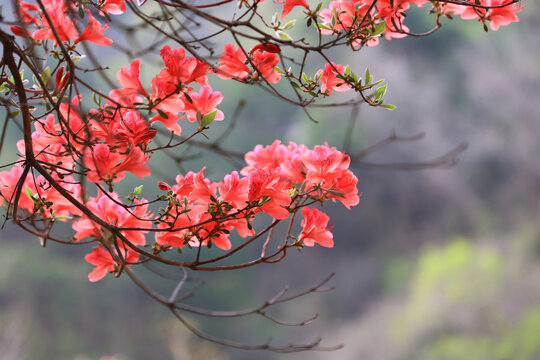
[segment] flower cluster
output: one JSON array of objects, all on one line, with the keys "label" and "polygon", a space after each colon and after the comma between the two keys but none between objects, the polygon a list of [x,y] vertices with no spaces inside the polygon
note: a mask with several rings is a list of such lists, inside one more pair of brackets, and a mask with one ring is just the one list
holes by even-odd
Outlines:
[{"label": "flower cluster", "polygon": [[[231,247],[229,236],[233,229],[243,238],[255,234],[251,223],[257,214],[264,213],[277,220],[287,219],[298,209],[315,202],[323,202],[329,199],[341,201],[348,208],[355,205],[360,201],[356,185],[358,180],[349,169],[349,157],[336,149],[325,145],[309,149],[305,146],[290,142],[287,147],[277,140],[272,145],[264,147],[260,145],[245,155],[247,166],[241,170],[241,175],[236,172],[226,175],[221,182],[212,182],[203,175],[204,169],[197,173],[191,172],[176,177],[176,184],[171,185],[160,183],[160,189],[166,191],[169,204],[157,222],[162,231],[155,234],[156,243],[162,246],[180,248],[186,246],[214,245],[228,251]],[[326,226],[328,219],[322,216],[310,217],[300,240],[309,239],[302,244],[312,246],[315,242],[330,247],[327,232],[322,235],[314,231]]]},{"label": "flower cluster", "polygon": [[[160,257],[166,251],[195,248],[196,260],[186,265],[195,268],[199,265],[201,249],[214,246],[231,253],[267,233],[280,221],[289,220],[289,230],[277,253],[261,256],[260,261],[266,261],[290,246],[334,246],[329,216],[314,206],[330,200],[341,202],[347,209],[359,203],[358,178],[349,170],[350,156],[326,144],[312,148],[291,142],[287,146],[278,140],[267,146],[259,145],[245,155],[246,166],[225,176],[221,181],[213,182],[204,175],[205,169],[178,175],[173,184],[159,182],[160,197],[150,201],[140,198],[141,187],[125,198],[113,190],[129,173],[141,179],[151,175],[150,161],[156,151],[178,147],[226,116],[217,108],[223,99],[222,92],[213,90],[209,82],[211,74],[249,84],[256,82],[279,94],[274,85],[285,78],[293,85],[301,106],[305,107],[318,96],[355,89],[367,103],[388,107],[381,101],[387,86],[376,89],[368,70],[361,80],[345,65],[333,61],[323,53],[337,43],[352,46],[375,45],[383,34],[389,39],[406,36],[410,31],[403,23],[405,12],[411,5],[422,6],[429,0],[334,0],[327,9],[312,8],[306,0],[276,0],[284,8],[271,22],[262,22],[277,35],[247,36],[257,44],[248,49],[227,43],[216,64],[212,50],[206,58],[192,44],[181,47],[162,46],[159,53],[163,66],[148,84],[142,84],[140,75],[141,59],[134,59],[117,73],[118,88],[103,93],[93,89],[76,76],[82,68],[75,65],[73,55],[79,53],[78,44],[84,40],[104,47],[114,42],[104,34],[110,23],[103,25],[95,16],[110,20],[110,16],[126,12],[126,0],[79,1],[41,0],[34,4],[24,1],[14,1],[16,20],[11,28],[12,33],[25,38],[29,51],[27,55],[21,46],[5,46],[13,38],[1,31],[5,63],[12,76],[2,72],[1,92],[10,97],[3,106],[14,108],[7,116],[23,113],[24,139],[17,142],[17,149],[22,155],[11,169],[0,172],[0,204],[8,205],[8,215],[23,227],[44,238],[49,238],[55,221],[71,221],[73,232],[72,242],[95,242],[99,244],[84,258],[95,267],[88,278],[96,282],[110,272],[119,275],[125,267]],[[437,19],[442,16],[476,19],[495,30],[519,19],[515,15],[522,7],[511,0],[477,0],[474,5],[430,1]],[[320,47],[309,45],[305,39],[294,42],[282,31],[293,26],[294,22],[282,25],[280,21],[296,8],[303,8],[308,26],[315,25]],[[304,51],[304,61],[298,66],[301,74],[297,75],[285,64],[292,59],[281,51],[287,45]],[[303,72],[306,58],[310,52],[321,54],[326,63],[311,78]],[[95,108],[84,110],[77,81],[94,91]],[[38,71],[35,46],[40,46],[58,64]],[[28,89],[13,54],[34,73],[34,86]],[[184,140],[180,138],[183,120],[198,124],[198,130]],[[272,219],[272,225],[257,232],[254,220],[262,214]],[[155,145],[159,127],[165,127],[170,138],[168,145]],[[240,0],[239,6],[247,5],[254,13],[264,0]],[[295,221],[301,215],[301,232],[296,237],[290,233]],[[30,102],[47,110],[40,116],[31,115]],[[222,2],[189,7],[196,13],[201,7],[218,6]],[[321,35],[335,35],[336,39],[324,44]],[[237,45],[243,33],[231,31]],[[236,246],[233,232],[245,240]],[[313,99],[305,100],[297,89],[309,94]],[[234,26],[244,26],[246,22],[236,22]]]},{"label": "flower cluster", "polygon": [[[495,31],[499,30],[499,27],[508,25],[513,22],[518,22],[517,12],[521,11],[524,6],[517,3],[513,3],[512,0],[481,0],[474,3],[479,6],[466,6],[450,3],[443,5],[442,9],[446,15],[458,15],[463,19],[476,19],[484,24],[489,23],[491,29]],[[494,7],[489,9],[485,7]]]},{"label": "flower cluster", "polygon": [[252,71],[246,64],[246,55],[241,47],[237,49],[233,44],[226,44],[224,48],[224,52],[220,57],[219,61],[218,76],[223,79],[238,78],[236,79],[244,80],[249,77],[255,79],[260,76],[265,80],[269,82],[276,83],[280,81],[281,75],[275,68],[279,61],[278,53],[280,52],[280,48],[276,45],[270,44],[259,44],[252,48],[249,54],[249,62],[255,70]]},{"label": "flower cluster", "polygon": [[[328,8],[322,10],[319,14],[320,21],[319,28],[321,33],[325,35],[339,34],[343,31],[347,32],[350,43],[354,46],[360,46],[364,45],[373,46],[379,44],[379,35],[384,33],[386,39],[401,38],[409,35],[409,28],[403,24],[406,16],[405,11],[409,9],[411,5],[422,6],[429,0],[379,0],[375,3],[371,0],[336,0],[331,2]],[[463,4],[440,2],[431,2],[433,7],[432,12],[440,16],[460,15],[464,19],[476,19],[485,24],[489,22],[492,30],[498,30],[500,25],[507,25],[518,20],[516,13],[523,7],[511,0],[479,0],[470,4]]]},{"label": "flower cluster", "polygon": [[[12,32],[16,35],[29,38],[40,41],[45,40],[52,40],[56,46],[59,42],[69,42],[73,41],[76,44],[84,41],[88,41],[103,46],[109,46],[114,42],[104,35],[104,31],[108,29],[108,25],[102,26],[91,13],[87,8],[86,11],[88,20],[82,32],[78,33],[77,26],[81,26],[76,15],[83,17],[85,12],[81,5],[76,5],[75,3],[62,0],[42,0],[43,10],[38,5],[22,1],[16,3],[19,8],[19,22],[25,26],[15,25],[11,27]],[[100,9],[102,14],[112,14],[117,15],[126,12],[126,6],[124,0],[106,0],[102,2]],[[38,29],[30,34],[28,27],[34,26]]]}]

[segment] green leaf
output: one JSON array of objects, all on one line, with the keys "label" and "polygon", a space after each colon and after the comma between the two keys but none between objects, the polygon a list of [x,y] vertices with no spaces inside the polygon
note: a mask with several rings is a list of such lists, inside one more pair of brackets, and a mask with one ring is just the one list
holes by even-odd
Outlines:
[{"label": "green leaf", "polygon": [[377,99],[381,99],[384,95],[385,94],[387,89],[387,85],[384,85],[376,90],[375,97]]},{"label": "green leaf", "polygon": [[373,30],[370,34],[371,36],[375,36],[379,35],[385,31],[386,30],[386,26],[385,21],[382,21],[376,24],[375,25]]},{"label": "green leaf", "polygon": [[284,28],[282,29],[287,29],[291,28],[295,25],[296,21],[296,19],[290,21],[282,27]]},{"label": "green leaf", "polygon": [[156,108],[157,111],[160,116],[165,119],[168,119],[168,115],[162,110],[158,108]]},{"label": "green leaf", "polygon": [[143,185],[139,185],[141,186],[136,187],[133,192],[133,194],[138,195],[140,194],[143,188]]},{"label": "green leaf", "polygon": [[318,23],[317,22],[316,26],[321,29],[330,30],[331,30],[331,28],[325,25]]},{"label": "green leaf", "polygon": [[381,105],[381,107],[391,110],[393,110],[397,107],[395,105],[389,104],[383,104],[385,105]]},{"label": "green leaf", "polygon": [[372,81],[372,77],[370,73],[369,68],[366,68],[365,74],[364,75],[364,79],[365,85],[367,85],[371,83]]},{"label": "green leaf", "polygon": [[217,110],[215,110],[212,112],[207,114],[203,117],[202,118],[200,122],[200,126],[203,127],[207,126],[213,122],[217,114]]},{"label": "green leaf", "polygon": [[302,75],[302,80],[307,83],[309,83],[309,78],[305,72],[303,72]]},{"label": "green leaf", "polygon": [[276,31],[276,35],[282,39],[287,41],[291,41],[293,40],[291,36],[288,34],[282,31],[278,31],[280,30]]},{"label": "green leaf", "polygon": [[32,75],[32,79],[34,83],[35,86],[40,89],[41,87],[40,83],[39,83],[37,78],[33,73]]},{"label": "green leaf", "polygon": [[330,189],[326,189],[326,191],[330,194],[334,196],[343,197],[344,197],[345,193],[343,192],[338,191],[336,190]]},{"label": "green leaf", "polygon": [[28,198],[33,201],[35,200],[33,194],[33,193],[30,188],[26,187],[26,188],[25,192]]},{"label": "green leaf", "polygon": [[47,85],[51,77],[51,72],[50,67],[47,66],[44,70],[42,74],[41,73],[41,78],[44,84]]},{"label": "green leaf", "polygon": [[101,106],[102,101],[102,97],[101,95],[97,95],[94,91],[93,95],[93,99],[95,104],[99,106]]},{"label": "green leaf", "polygon": [[68,216],[55,216],[54,219],[57,220],[65,220],[72,219],[72,217]]}]

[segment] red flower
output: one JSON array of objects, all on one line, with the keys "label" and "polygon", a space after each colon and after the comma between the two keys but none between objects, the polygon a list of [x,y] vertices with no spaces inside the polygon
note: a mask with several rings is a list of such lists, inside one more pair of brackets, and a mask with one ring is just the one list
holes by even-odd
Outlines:
[{"label": "red flower", "polygon": [[[129,211],[124,207],[116,194],[112,193],[105,194],[99,191],[97,198],[91,198],[86,204],[87,208],[95,215],[104,221],[119,227],[139,228],[137,229],[147,228],[150,222],[143,220],[150,218],[151,214],[148,210],[148,205],[144,199],[134,201],[135,206]],[[84,215],[81,219],[73,222],[72,226],[76,233],[74,238],[78,241],[88,237],[94,237],[101,240],[107,240],[103,238],[108,232]],[[149,231],[139,230],[127,230],[120,233],[126,237],[126,239],[135,245],[143,245],[146,243],[145,234]]]},{"label": "red flower", "polygon": [[120,84],[123,88],[120,91],[122,95],[134,95],[139,94],[144,96],[148,98],[149,94],[145,90],[142,85],[139,78],[139,68],[140,60],[136,59],[131,63],[130,68],[122,67],[120,71],[117,74],[117,79]]},{"label": "red flower", "polygon": [[219,62],[219,66],[217,76],[223,79],[230,79],[234,77],[241,79],[246,79],[250,72],[250,70],[245,63],[246,58],[244,53],[241,48],[236,49],[233,44],[226,44],[224,48],[224,53],[220,57]]},{"label": "red flower", "polygon": [[18,26],[11,26],[10,29],[12,32],[14,34],[18,36],[24,37],[26,38],[31,37],[31,35],[26,28],[25,28]]},{"label": "red flower", "polygon": [[202,117],[215,111],[216,113],[214,120],[224,120],[224,115],[222,111],[216,109],[216,106],[221,103],[223,97],[220,91],[213,92],[210,85],[205,85],[200,88],[199,93],[193,92],[189,93],[190,101],[185,97],[183,99],[188,120],[193,122],[197,120],[197,113],[199,113]]},{"label": "red flower", "polygon": [[180,80],[185,83],[185,82],[190,76],[191,72],[186,63],[186,55],[184,49],[178,48],[173,49],[167,45],[161,49],[160,54],[164,62],[169,76]]},{"label": "red flower", "polygon": [[87,25],[81,34],[77,38],[74,43],[78,43],[82,41],[89,41],[102,46],[110,46],[113,42],[112,40],[104,36],[103,33],[107,28],[108,30],[109,25],[102,26],[91,14],[87,8],[87,11],[89,19]]},{"label": "red flower", "polygon": [[188,84],[194,81],[201,85],[207,85],[208,81],[206,75],[213,73],[212,68],[205,62],[198,59],[190,58],[187,60],[188,66],[191,70],[191,74],[186,81],[184,82]]},{"label": "red flower", "polygon": [[[0,172],[0,205],[2,205],[4,200],[8,202],[12,201],[12,198],[20,180],[23,172],[23,167],[16,165],[9,170]],[[27,177],[22,185],[24,190],[19,198],[18,206],[20,209],[24,209],[30,212],[34,209],[33,201],[27,196],[24,193],[28,187],[34,194],[35,187],[31,178],[27,174]]]},{"label": "red flower", "polygon": [[102,247],[98,247],[93,249],[91,253],[90,253],[85,256],[85,260],[96,267],[92,271],[88,276],[88,279],[92,282],[96,282],[102,279],[109,272],[114,270],[115,262],[109,252]]},{"label": "red flower", "polygon": [[179,93],[180,89],[177,85],[177,81],[175,78],[171,77],[167,69],[164,69],[152,79],[152,94],[151,99],[155,104],[155,108],[164,111],[162,112],[177,114],[185,109],[182,101],[182,97]]},{"label": "red flower", "polygon": [[306,171],[306,185],[309,187],[319,184],[323,190],[326,197],[339,200],[348,208],[359,203],[358,191],[356,187],[358,180],[354,174],[348,169],[350,164],[350,157],[335,149],[325,145],[323,146],[315,146],[314,150],[306,152],[302,160]]},{"label": "red flower", "polygon": [[344,80],[337,77],[337,74],[344,76],[346,67],[343,64],[327,63],[324,68],[317,72],[317,77],[322,84],[320,90],[324,95],[330,95],[333,90],[339,91],[341,92],[349,90],[351,87]]},{"label": "red flower", "polygon": [[248,198],[249,202],[259,201],[265,197],[271,198],[259,208],[264,212],[276,219],[285,219],[289,217],[289,212],[287,208],[290,204],[291,199],[288,194],[289,186],[285,180],[280,176],[279,172],[270,172],[265,169],[255,169],[250,171],[248,176],[249,184]]},{"label": "red flower", "polygon": [[[73,22],[68,15],[68,9],[64,0],[44,0],[43,3],[51,21],[52,25],[55,29],[61,42],[74,40],[78,37],[78,33]],[[58,43],[57,39],[52,31],[48,21],[43,15],[40,15],[40,22],[43,28],[36,31],[31,36],[36,40],[53,40],[55,47]]]},{"label": "red flower", "polygon": [[330,231],[334,226],[326,227],[330,218],[326,214],[314,208],[313,209],[305,207],[301,211],[304,218],[301,223],[303,229],[299,237],[300,240],[302,240],[304,245],[308,246],[312,246],[316,243],[325,247],[333,247],[334,244],[333,239],[333,235]]},{"label": "red flower", "polygon": [[250,51],[250,55],[252,55],[255,51],[259,50],[260,51],[266,51],[272,53],[280,53],[281,51],[279,45],[268,42],[264,42],[266,43],[260,43],[253,47]]},{"label": "red flower", "polygon": [[[109,252],[102,247],[98,247],[93,249],[91,253],[90,253],[85,256],[85,260],[96,267],[93,270],[88,276],[89,281],[96,282],[100,280],[105,277],[108,272],[113,272],[115,268],[116,263]],[[131,249],[126,249],[126,253],[122,255],[124,255],[127,262],[134,262],[138,260],[139,254]]]},{"label": "red flower", "polygon": [[124,0],[105,0],[102,5],[100,10],[108,14],[119,15],[125,12],[126,12],[126,5]]},{"label": "red flower", "polygon": [[141,149],[137,147],[133,147],[130,152],[126,155],[111,151],[108,144],[100,143],[87,150],[84,155],[83,160],[86,167],[90,170],[87,175],[89,181],[97,183],[104,181],[108,181],[117,182],[123,179],[125,175],[124,172],[129,171],[140,178],[150,175],[150,168],[145,163],[149,160]]},{"label": "red flower", "polygon": [[233,171],[232,173],[225,176],[223,182],[219,182],[218,187],[220,195],[220,200],[228,202],[236,208],[239,209],[245,206],[248,199],[248,192],[249,186],[247,178],[240,178],[237,171]]},{"label": "red flower", "polygon": [[279,3],[284,3],[284,6],[281,18],[282,20],[294,7],[298,6],[302,6],[309,10],[309,6],[307,2],[304,0],[280,0]]},{"label": "red flower", "polygon": [[285,145],[281,144],[281,140],[276,140],[269,146],[256,145],[253,151],[246,153],[245,160],[248,165],[241,170],[241,173],[246,176],[252,170],[258,168],[265,169],[269,171],[273,171],[280,168],[282,164],[286,161],[289,154],[289,151]]},{"label": "red flower", "polygon": [[274,68],[279,62],[279,57],[274,53],[266,51],[263,52],[259,51],[255,51],[252,55],[252,60],[253,64],[256,68],[260,74],[266,81],[274,83],[278,83],[281,79],[281,75]]},{"label": "red flower", "polygon": [[522,9],[522,6],[516,3],[511,4],[512,0],[480,0],[479,5],[486,6],[499,6],[507,4],[509,5],[488,10],[488,9],[471,6],[463,6],[455,4],[445,4],[445,13],[458,14],[460,15],[462,19],[478,19],[482,22],[490,21],[490,28],[495,31],[498,30],[501,25],[508,25],[512,22],[518,22],[519,20],[516,14],[518,12]]},{"label": "red flower", "polygon": [[318,145],[311,151],[306,152],[303,158],[303,162],[306,169],[306,179],[309,185],[321,183],[326,184],[331,184],[336,179],[340,177],[344,171],[348,169],[350,162],[350,158],[333,147],[331,148],[326,145]]},{"label": "red flower", "polygon": [[[503,26],[508,25],[512,22],[519,22],[519,19],[516,14],[518,12],[524,7],[516,3],[514,4],[498,8],[491,9],[489,13],[488,19],[490,20],[490,26],[492,30],[497,31],[501,25]],[[509,4],[512,0],[492,0],[488,2],[491,6],[499,6],[505,4]]]}]

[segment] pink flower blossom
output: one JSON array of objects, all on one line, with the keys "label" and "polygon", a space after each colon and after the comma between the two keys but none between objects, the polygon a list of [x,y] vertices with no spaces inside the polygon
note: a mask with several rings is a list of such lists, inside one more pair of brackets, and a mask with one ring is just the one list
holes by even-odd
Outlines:
[{"label": "pink flower blossom", "polygon": [[140,60],[136,59],[131,63],[130,68],[122,67],[121,69],[117,74],[117,79],[120,84],[123,88],[120,90],[123,95],[135,95],[139,94],[144,96],[148,98],[150,96],[143,87],[140,81],[139,76],[139,70]]},{"label": "pink flower blossom", "polygon": [[187,119],[192,122],[197,121],[197,114],[203,117],[206,115],[216,111],[216,114],[213,120],[224,120],[224,113],[215,107],[222,102],[223,97],[220,91],[213,92],[210,85],[205,85],[200,88],[199,93],[193,92],[189,93],[190,102],[185,96],[183,99],[186,115],[187,113]]},{"label": "pink flower blossom", "polygon": [[[114,272],[115,268],[117,264],[109,252],[100,246],[101,247],[94,248],[91,253],[90,253],[85,256],[85,260],[96,267],[93,270],[88,276],[89,281],[96,282],[100,280],[105,277],[108,272]],[[124,256],[127,262],[134,262],[138,260],[139,254],[132,249],[126,248]]]},{"label": "pink flower blossom", "polygon": [[334,226],[327,227],[329,217],[324,213],[317,209],[304,207],[301,211],[304,218],[301,223],[303,229],[299,238],[305,246],[312,246],[316,243],[325,247],[333,247],[334,243],[333,239],[333,235],[330,231]]},{"label": "pink flower blossom", "polygon": [[[143,199],[134,201],[135,206],[131,208],[131,213],[124,207],[116,194],[112,193],[105,194],[99,191],[97,198],[91,198],[86,204],[88,210],[105,222],[120,227],[133,228],[138,230],[124,230],[120,232],[130,242],[134,245],[143,245],[146,243],[145,234],[149,231],[141,230],[143,228],[147,228],[151,222],[143,220],[150,218],[151,214],[148,210],[148,204],[145,204],[146,200]],[[109,232],[84,215],[81,219],[73,222],[72,226],[76,233],[74,238],[79,241],[89,237],[94,237],[101,240],[109,240],[104,238]]]},{"label": "pink flower blossom", "polygon": [[[59,39],[61,42],[74,40],[78,37],[78,33],[73,22],[68,15],[68,9],[65,0],[43,0],[43,4],[45,8]],[[58,40],[53,32],[49,23],[45,16],[41,14],[40,17],[39,24],[44,27],[35,31],[31,36],[36,40],[51,40],[54,42],[55,46],[58,45]]]},{"label": "pink flower blossom", "polygon": [[119,15],[126,12],[126,5],[124,0],[105,0],[102,5],[101,7],[101,11],[105,13],[115,15]]},{"label": "pink flower blossom", "polygon": [[220,56],[219,63],[220,64],[218,69],[217,76],[223,79],[229,79],[234,78],[243,79],[247,78],[251,71],[250,70],[245,63],[246,57],[243,50],[239,47],[237,50],[233,44],[226,44],[224,48],[224,53]]},{"label": "pink flower blossom", "polygon": [[84,164],[89,170],[87,177],[89,181],[97,183],[105,181],[117,182],[123,179],[125,175],[124,171],[128,171],[140,178],[150,175],[150,169],[145,163],[149,160],[141,149],[137,147],[133,147],[127,155],[110,150],[109,145],[103,143],[95,144],[92,148],[86,150],[83,159]]},{"label": "pink flower blossom", "polygon": [[337,77],[337,73],[338,74],[345,77],[345,71],[346,67],[343,64],[327,63],[324,68],[317,72],[317,77],[321,83],[320,91],[325,95],[330,95],[334,89],[335,90],[341,92],[349,90],[351,86],[347,84],[344,80]]},{"label": "pink flower blossom", "polygon": [[291,199],[288,194],[289,186],[285,180],[280,176],[279,172],[270,172],[265,169],[254,169],[248,173],[249,185],[248,198],[249,202],[264,200],[264,197],[268,197],[270,200],[264,203],[259,209],[276,219],[285,219],[289,217],[289,212],[286,208],[290,205]]},{"label": "pink flower blossom", "polygon": [[294,7],[298,6],[302,6],[309,10],[309,4],[304,0],[280,0],[277,2],[282,3],[284,3],[284,7],[282,12],[281,19],[283,19]]},{"label": "pink flower blossom", "polygon": [[75,39],[75,43],[78,43],[82,41],[89,41],[102,46],[107,46],[112,45],[113,41],[103,35],[103,32],[108,29],[109,25],[102,26],[92,15],[87,8],[88,18],[88,22],[82,33]]},{"label": "pink flower blossom", "polygon": [[279,57],[274,53],[266,51],[255,51],[252,55],[252,60],[253,64],[263,78],[267,81],[273,83],[277,83],[281,80],[281,75],[274,68],[279,62]]}]

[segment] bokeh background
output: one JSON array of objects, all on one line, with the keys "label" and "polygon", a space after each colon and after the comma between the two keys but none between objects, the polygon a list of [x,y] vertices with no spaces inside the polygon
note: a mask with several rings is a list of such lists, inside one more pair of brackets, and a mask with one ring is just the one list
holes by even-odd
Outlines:
[{"label": "bokeh background", "polygon": [[[393,130],[405,136],[426,132],[420,141],[389,145],[364,160],[375,163],[420,162],[435,159],[464,143],[469,144],[456,166],[415,171],[356,169],[362,200],[351,212],[334,204],[325,205],[334,225],[335,248],[315,247],[292,253],[279,264],[228,273],[192,274],[207,283],[189,303],[218,310],[237,309],[259,305],[288,283],[291,292],[308,289],[333,271],[332,292],[312,294],[272,309],[272,315],[290,321],[300,321],[318,313],[315,323],[300,328],[280,327],[256,317],[239,320],[189,318],[205,331],[232,340],[263,342],[271,335],[276,343],[308,342],[321,335],[324,345],[346,344],[344,348],[332,353],[277,354],[236,350],[202,341],[186,331],[170,313],[137,288],[125,275],[118,280],[110,276],[93,285],[86,278],[91,266],[82,260],[89,248],[59,246],[49,242],[46,248],[8,222],[0,234],[0,359],[113,359],[228,360],[256,359],[484,360],[532,360],[540,358],[540,141],[540,21],[540,6],[529,0],[520,14],[520,22],[486,34],[478,22],[444,21],[442,29],[431,37],[384,41],[377,47],[346,55],[344,62],[360,75],[368,65],[375,78],[385,78],[390,86],[385,99],[398,107],[393,111],[360,106],[355,128],[349,130],[350,109],[317,109],[312,112],[319,124],[312,123],[301,110],[269,97],[262,91],[217,80],[211,83],[227,95],[220,109],[231,115],[240,98],[247,103],[224,147],[246,152],[258,144],[269,144],[275,140],[303,142],[311,146],[325,141],[353,153],[386,137]],[[234,168],[214,155],[204,154],[183,166],[194,172],[207,165],[205,174],[216,179]],[[15,143],[20,135],[14,125],[2,154],[3,163],[16,158]],[[406,19],[411,29],[427,29],[430,19],[415,11]],[[148,275],[147,279],[162,291],[170,291],[174,281]],[[109,57],[112,73],[128,63],[127,57]],[[165,158],[156,170],[173,178]],[[226,122],[212,124],[215,137],[227,128]],[[150,199],[156,180],[146,180],[145,195]],[[137,185],[137,179],[129,178],[127,188]],[[147,80],[154,73],[146,69]]]}]

